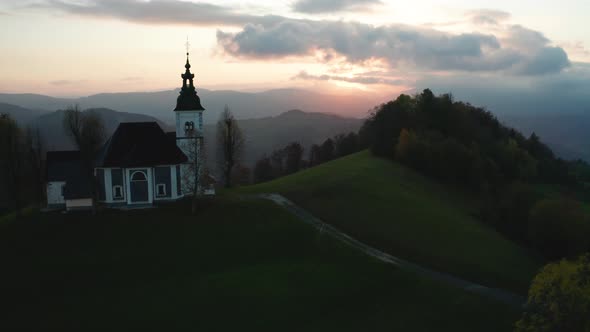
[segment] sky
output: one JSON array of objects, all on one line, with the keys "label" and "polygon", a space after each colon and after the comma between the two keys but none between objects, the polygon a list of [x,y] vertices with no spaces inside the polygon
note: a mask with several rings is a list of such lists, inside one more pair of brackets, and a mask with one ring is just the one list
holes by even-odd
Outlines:
[{"label": "sky", "polygon": [[185,45],[188,37],[191,64],[198,88],[258,91],[277,88],[302,88],[334,93],[362,93],[388,96],[429,87],[464,95],[494,91],[489,96],[530,94],[560,91],[577,97],[590,93],[590,30],[587,23],[590,13],[590,1],[584,0],[498,0],[493,2],[480,0],[411,0],[328,0],[246,1],[224,0],[192,1],[182,0],[0,0],[0,93],[34,93],[66,97],[82,96],[105,92],[155,91],[179,87],[186,55]]}]

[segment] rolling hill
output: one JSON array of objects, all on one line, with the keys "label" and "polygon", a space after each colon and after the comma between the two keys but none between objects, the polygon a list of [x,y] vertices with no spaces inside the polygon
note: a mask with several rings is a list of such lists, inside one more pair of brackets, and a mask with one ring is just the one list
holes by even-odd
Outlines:
[{"label": "rolling hill", "polygon": [[518,309],[404,271],[374,260],[327,236],[322,235],[284,210],[268,201],[220,197],[203,203],[197,215],[191,215],[188,201],[153,209],[128,211],[104,211],[95,216],[85,214],[35,213],[15,222],[0,219],[0,258],[3,268],[0,278],[0,303],[4,307],[0,330],[61,331],[97,330],[102,331],[156,330],[175,331],[195,330],[212,331],[454,331],[510,331],[519,314]]},{"label": "rolling hill", "polygon": [[447,187],[438,184],[401,165],[372,156],[366,151],[346,157],[266,183],[238,189],[239,193],[281,193],[320,218],[362,241],[394,255],[489,286],[510,289],[524,294],[541,263],[534,254],[515,244],[475,218],[478,208],[477,203]]},{"label": "rolling hill", "polygon": [[[370,107],[382,101],[376,98],[352,95],[348,96],[324,94],[311,91],[296,89],[279,89],[253,93],[221,90],[217,91],[204,89],[198,89],[205,110],[204,119],[205,123],[215,123],[226,104],[230,107],[237,119],[248,119],[275,116],[291,109],[300,109],[305,111],[337,114],[343,116],[353,117],[363,116]],[[174,123],[173,111],[178,95],[178,89],[154,92],[106,93],[77,98],[57,98],[33,94],[0,94],[0,102],[16,105],[29,109],[51,111],[61,109],[73,104],[78,104],[83,108],[108,108],[126,112],[144,114],[157,118],[166,123]]]},{"label": "rolling hill", "polygon": [[[347,96],[331,95],[296,89],[278,89],[254,93],[231,91],[198,89],[206,111],[204,115],[206,124],[214,124],[225,104],[229,105],[237,118],[242,120],[274,117],[288,110],[299,109],[308,112],[324,113],[356,118],[365,116],[371,107],[383,101],[378,97],[353,95]],[[171,124],[174,120],[172,111],[178,94],[178,89],[154,92],[106,93],[77,98],[57,98],[34,94],[0,94],[0,103],[15,105],[13,106],[0,105],[0,113],[8,112],[20,120],[30,121],[31,115],[51,112],[77,103],[83,108],[108,108],[130,113],[144,114],[156,118],[165,123]],[[483,105],[495,105],[493,109],[507,125],[517,128],[527,135],[534,131],[563,158],[570,159],[582,158],[590,162],[590,147],[587,127],[590,123],[590,112],[582,110],[563,112],[553,111],[560,108],[544,107],[542,112],[524,112],[511,106],[514,102],[504,103],[500,101],[495,102],[485,99],[477,102]],[[23,110],[14,109],[15,106],[27,109]]]},{"label": "rolling hill", "polygon": [[44,111],[41,111],[29,109],[15,105],[3,103],[0,103],[0,114],[7,114],[9,115],[20,124],[26,124],[32,121],[36,118],[45,113]]},{"label": "rolling hill", "polygon": [[[276,116],[253,119],[238,120],[238,123],[246,139],[242,162],[249,167],[253,167],[256,161],[265,154],[269,155],[274,150],[285,147],[289,142],[298,141],[304,148],[304,158],[307,158],[311,145],[320,143],[332,136],[358,130],[363,122],[359,119],[342,117],[337,115],[329,114],[304,112],[297,110],[292,110]],[[207,125],[205,129],[205,140],[212,159],[215,157],[216,131],[216,125]]]},{"label": "rolling hill", "polygon": [[[302,112],[298,110],[292,110],[275,116],[252,119],[237,120],[246,140],[242,163],[249,167],[253,167],[257,159],[264,154],[270,154],[273,150],[284,147],[290,142],[297,141],[303,145],[307,153],[312,144],[320,143],[329,137],[340,134],[358,130],[362,124],[362,120],[354,118],[348,118],[331,114]],[[39,128],[47,150],[69,150],[74,148],[70,140],[63,131],[63,111],[46,112],[36,111],[9,104],[0,104],[0,113],[7,112],[19,122],[22,127],[28,127]],[[144,114],[121,112],[103,108],[88,110],[99,114],[105,123],[107,137],[111,136],[120,122],[158,122],[165,131],[174,131],[173,127],[153,117]],[[208,153],[208,160],[210,167],[214,167],[216,139],[216,125],[205,125],[205,140]]]},{"label": "rolling hill", "polygon": [[[66,136],[63,127],[63,121],[64,111],[56,111],[54,112],[46,113],[30,121],[27,125],[33,128],[38,128],[44,143],[45,148],[49,151],[58,150],[71,150],[75,148],[69,137]],[[111,136],[121,122],[150,122],[154,121],[159,123],[164,130],[169,130],[168,126],[155,118],[145,115],[132,113],[118,112],[110,109],[102,108],[85,110],[88,112],[93,112],[99,114],[102,119],[105,126],[105,133],[107,138]]]}]

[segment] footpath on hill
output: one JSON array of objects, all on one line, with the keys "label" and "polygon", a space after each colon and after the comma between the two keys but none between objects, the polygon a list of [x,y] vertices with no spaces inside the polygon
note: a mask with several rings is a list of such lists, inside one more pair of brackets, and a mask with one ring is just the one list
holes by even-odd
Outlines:
[{"label": "footpath on hill", "polygon": [[324,222],[307,211],[280,194],[272,193],[270,194],[260,194],[255,196],[272,201],[296,216],[303,221],[311,225],[317,229],[322,233],[326,233],[359,250],[366,254],[386,263],[394,265],[399,268],[419,274],[435,280],[443,282],[470,292],[482,295],[516,307],[521,307],[525,305],[526,300],[524,297],[502,289],[492,288],[465,280],[449,274],[436,271],[388,254],[372,247],[353,238],[332,226]]}]

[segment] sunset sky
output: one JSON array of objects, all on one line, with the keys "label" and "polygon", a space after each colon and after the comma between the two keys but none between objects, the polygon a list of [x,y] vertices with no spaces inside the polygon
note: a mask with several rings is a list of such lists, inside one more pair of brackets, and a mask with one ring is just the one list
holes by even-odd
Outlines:
[{"label": "sunset sky", "polygon": [[81,96],[104,92],[152,91],[178,87],[185,59],[185,40],[189,37],[191,60],[199,88],[252,91],[289,87],[348,93],[351,89],[380,94],[393,94],[433,85],[455,89],[474,84],[521,89],[554,84],[571,89],[590,88],[590,0],[541,1],[534,0],[500,0],[492,2],[480,0],[435,1],[431,0],[394,1],[364,0],[215,1],[143,0],[47,0],[30,1],[0,0],[0,92],[21,93],[26,92],[62,96]]}]

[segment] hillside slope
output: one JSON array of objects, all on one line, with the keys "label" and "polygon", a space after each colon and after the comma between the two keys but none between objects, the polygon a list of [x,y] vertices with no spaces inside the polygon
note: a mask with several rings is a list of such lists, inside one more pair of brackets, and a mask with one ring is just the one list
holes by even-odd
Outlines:
[{"label": "hillside slope", "polygon": [[447,188],[433,182],[411,170],[393,162],[373,157],[366,151],[334,161],[267,183],[240,189],[240,193],[275,192],[283,194],[325,221],[332,224],[360,240],[390,253],[426,266],[490,286],[507,288],[524,293],[540,264],[531,254],[472,217],[477,209],[476,204]]},{"label": "hillside slope", "polygon": [[8,114],[16,121],[21,125],[26,124],[34,119],[44,113],[41,111],[33,110],[14,105],[4,103],[0,103],[0,114]]},{"label": "hillside slope", "polygon": [[[265,154],[270,155],[272,151],[281,148],[294,141],[299,142],[305,149],[304,154],[308,155],[311,145],[320,144],[329,137],[358,130],[362,124],[362,119],[348,118],[330,114],[306,112],[298,110],[291,110],[277,116],[254,119],[237,120],[245,139],[245,144],[241,162],[249,167],[253,167],[257,160]],[[217,143],[216,134],[216,125],[205,125],[205,143],[211,158],[215,158],[215,147]]]},{"label": "hillside slope", "polygon": [[229,200],[219,197],[203,205],[196,216],[190,214],[190,207],[181,203],[150,210],[105,211],[96,216],[58,213],[33,214],[14,223],[0,223],[0,258],[4,269],[0,276],[0,303],[5,308],[0,330],[101,331],[157,330],[168,331],[415,331],[510,331],[519,313],[514,309],[494,301],[408,273],[371,259],[361,253],[317,232],[272,203],[259,200]]}]

